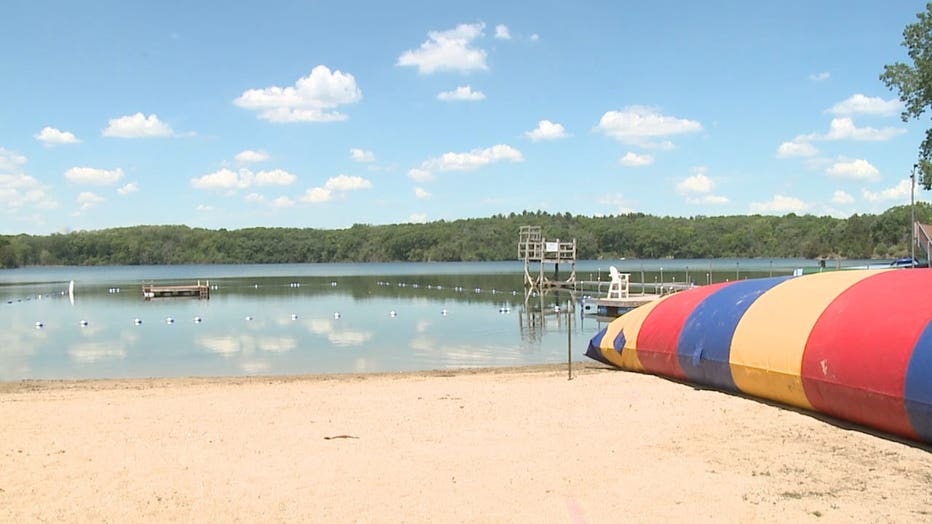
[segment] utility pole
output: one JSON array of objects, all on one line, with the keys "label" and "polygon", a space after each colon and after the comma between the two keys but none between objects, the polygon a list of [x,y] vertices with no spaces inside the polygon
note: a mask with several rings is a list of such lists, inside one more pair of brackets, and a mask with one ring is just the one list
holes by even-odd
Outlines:
[{"label": "utility pole", "polygon": [[912,172],[910,176],[911,184],[911,191],[910,195],[911,201],[911,212],[910,235],[911,259],[911,265],[915,263],[915,247],[916,243],[915,234],[916,225],[915,212],[915,202],[914,195],[916,170],[919,164],[914,164]]}]

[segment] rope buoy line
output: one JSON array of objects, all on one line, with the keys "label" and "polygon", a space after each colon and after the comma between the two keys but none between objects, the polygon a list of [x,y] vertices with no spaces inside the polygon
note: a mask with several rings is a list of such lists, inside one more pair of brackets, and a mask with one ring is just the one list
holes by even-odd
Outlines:
[{"label": "rope buoy line", "polygon": [[[518,290],[505,291],[494,288],[486,289],[479,287],[468,289],[460,285],[449,287],[439,284],[422,284],[418,282],[398,281],[394,282],[378,280],[375,285],[382,287],[387,287],[419,289],[425,288],[436,291],[451,291],[457,293],[463,293],[499,295],[519,296]],[[12,305],[37,300],[66,297],[67,291],[41,293],[20,298],[6,300],[7,305]],[[251,284],[224,286],[225,289],[252,289],[283,287],[294,289],[302,289],[302,283],[298,281],[293,281],[286,284],[277,284],[265,286],[255,282]],[[503,301],[498,307],[498,313],[508,315],[511,311],[511,304]],[[122,290],[120,287],[107,287],[107,295],[120,294]],[[193,323],[200,324],[206,320],[202,317],[196,314],[193,318]],[[165,324],[170,325],[175,323],[175,318],[170,316],[162,320]],[[139,317],[135,317],[132,321],[135,326],[142,326],[143,320]],[[43,329],[47,324],[43,321],[36,321],[34,325],[38,329]],[[400,316],[396,310],[390,310],[388,315],[391,319]],[[447,308],[441,308],[439,316],[448,316],[450,312]],[[343,315],[339,312],[334,312],[332,318],[339,321]],[[78,323],[82,327],[86,327],[90,324],[88,320],[83,319]],[[334,288],[339,286],[338,281],[330,281],[328,287]],[[246,315],[243,320],[250,322],[256,318],[251,315]],[[299,317],[297,313],[292,313],[289,318],[295,322]],[[220,290],[220,284],[211,284],[211,290]],[[538,297],[538,291],[532,291],[530,297]],[[559,313],[561,307],[556,305],[551,308]],[[308,286],[313,291],[314,286]]]}]

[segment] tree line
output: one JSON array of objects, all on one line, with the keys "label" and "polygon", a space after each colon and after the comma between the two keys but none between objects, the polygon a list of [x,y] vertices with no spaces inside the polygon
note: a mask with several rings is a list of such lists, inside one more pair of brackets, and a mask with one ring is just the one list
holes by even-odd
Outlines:
[{"label": "tree line", "polygon": [[[546,240],[577,240],[578,259],[653,258],[795,257],[892,258],[909,254],[911,207],[898,205],[880,214],[856,214],[844,219],[822,216],[788,214],[784,216],[745,215],[729,216],[658,217],[640,213],[595,217],[535,211],[480,218],[412,224],[372,225],[357,224],[345,229],[281,228],[258,227],[234,230],[194,228],[182,225],[146,225],[45,235],[0,235],[0,268],[46,265],[138,265],[157,264],[375,262],[410,261],[491,261],[516,259],[519,226],[527,225],[541,226]],[[917,202],[915,210],[917,221],[932,222],[932,205]]]}]

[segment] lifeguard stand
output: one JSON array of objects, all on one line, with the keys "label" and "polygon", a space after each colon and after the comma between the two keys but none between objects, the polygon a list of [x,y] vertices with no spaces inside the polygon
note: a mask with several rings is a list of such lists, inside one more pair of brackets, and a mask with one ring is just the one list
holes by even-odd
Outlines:
[{"label": "lifeguard stand", "polygon": [[[568,241],[553,240],[549,241],[544,238],[540,226],[521,226],[519,230],[518,259],[524,261],[524,275],[525,287],[544,289],[554,287],[574,287],[576,280],[576,240]],[[572,267],[569,277],[564,281],[559,280],[559,263],[568,263]],[[545,266],[554,265],[554,278],[550,279],[546,277]],[[539,264],[537,275],[532,275],[531,264]]]}]

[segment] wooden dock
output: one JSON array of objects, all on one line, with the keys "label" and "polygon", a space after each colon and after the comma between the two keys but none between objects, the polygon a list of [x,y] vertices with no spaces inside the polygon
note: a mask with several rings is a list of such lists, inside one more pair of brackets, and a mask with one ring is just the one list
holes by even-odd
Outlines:
[{"label": "wooden dock", "polygon": [[184,285],[165,285],[143,284],[142,288],[144,299],[149,300],[155,298],[162,298],[185,297],[203,299],[210,299],[210,289],[209,280],[202,283],[199,279],[196,284]]},{"label": "wooden dock", "polygon": [[658,299],[662,296],[661,295],[651,294],[642,294],[640,295],[632,295],[622,298],[595,298],[585,299],[583,307],[584,313],[593,313],[600,316],[615,317],[640,306]]}]

